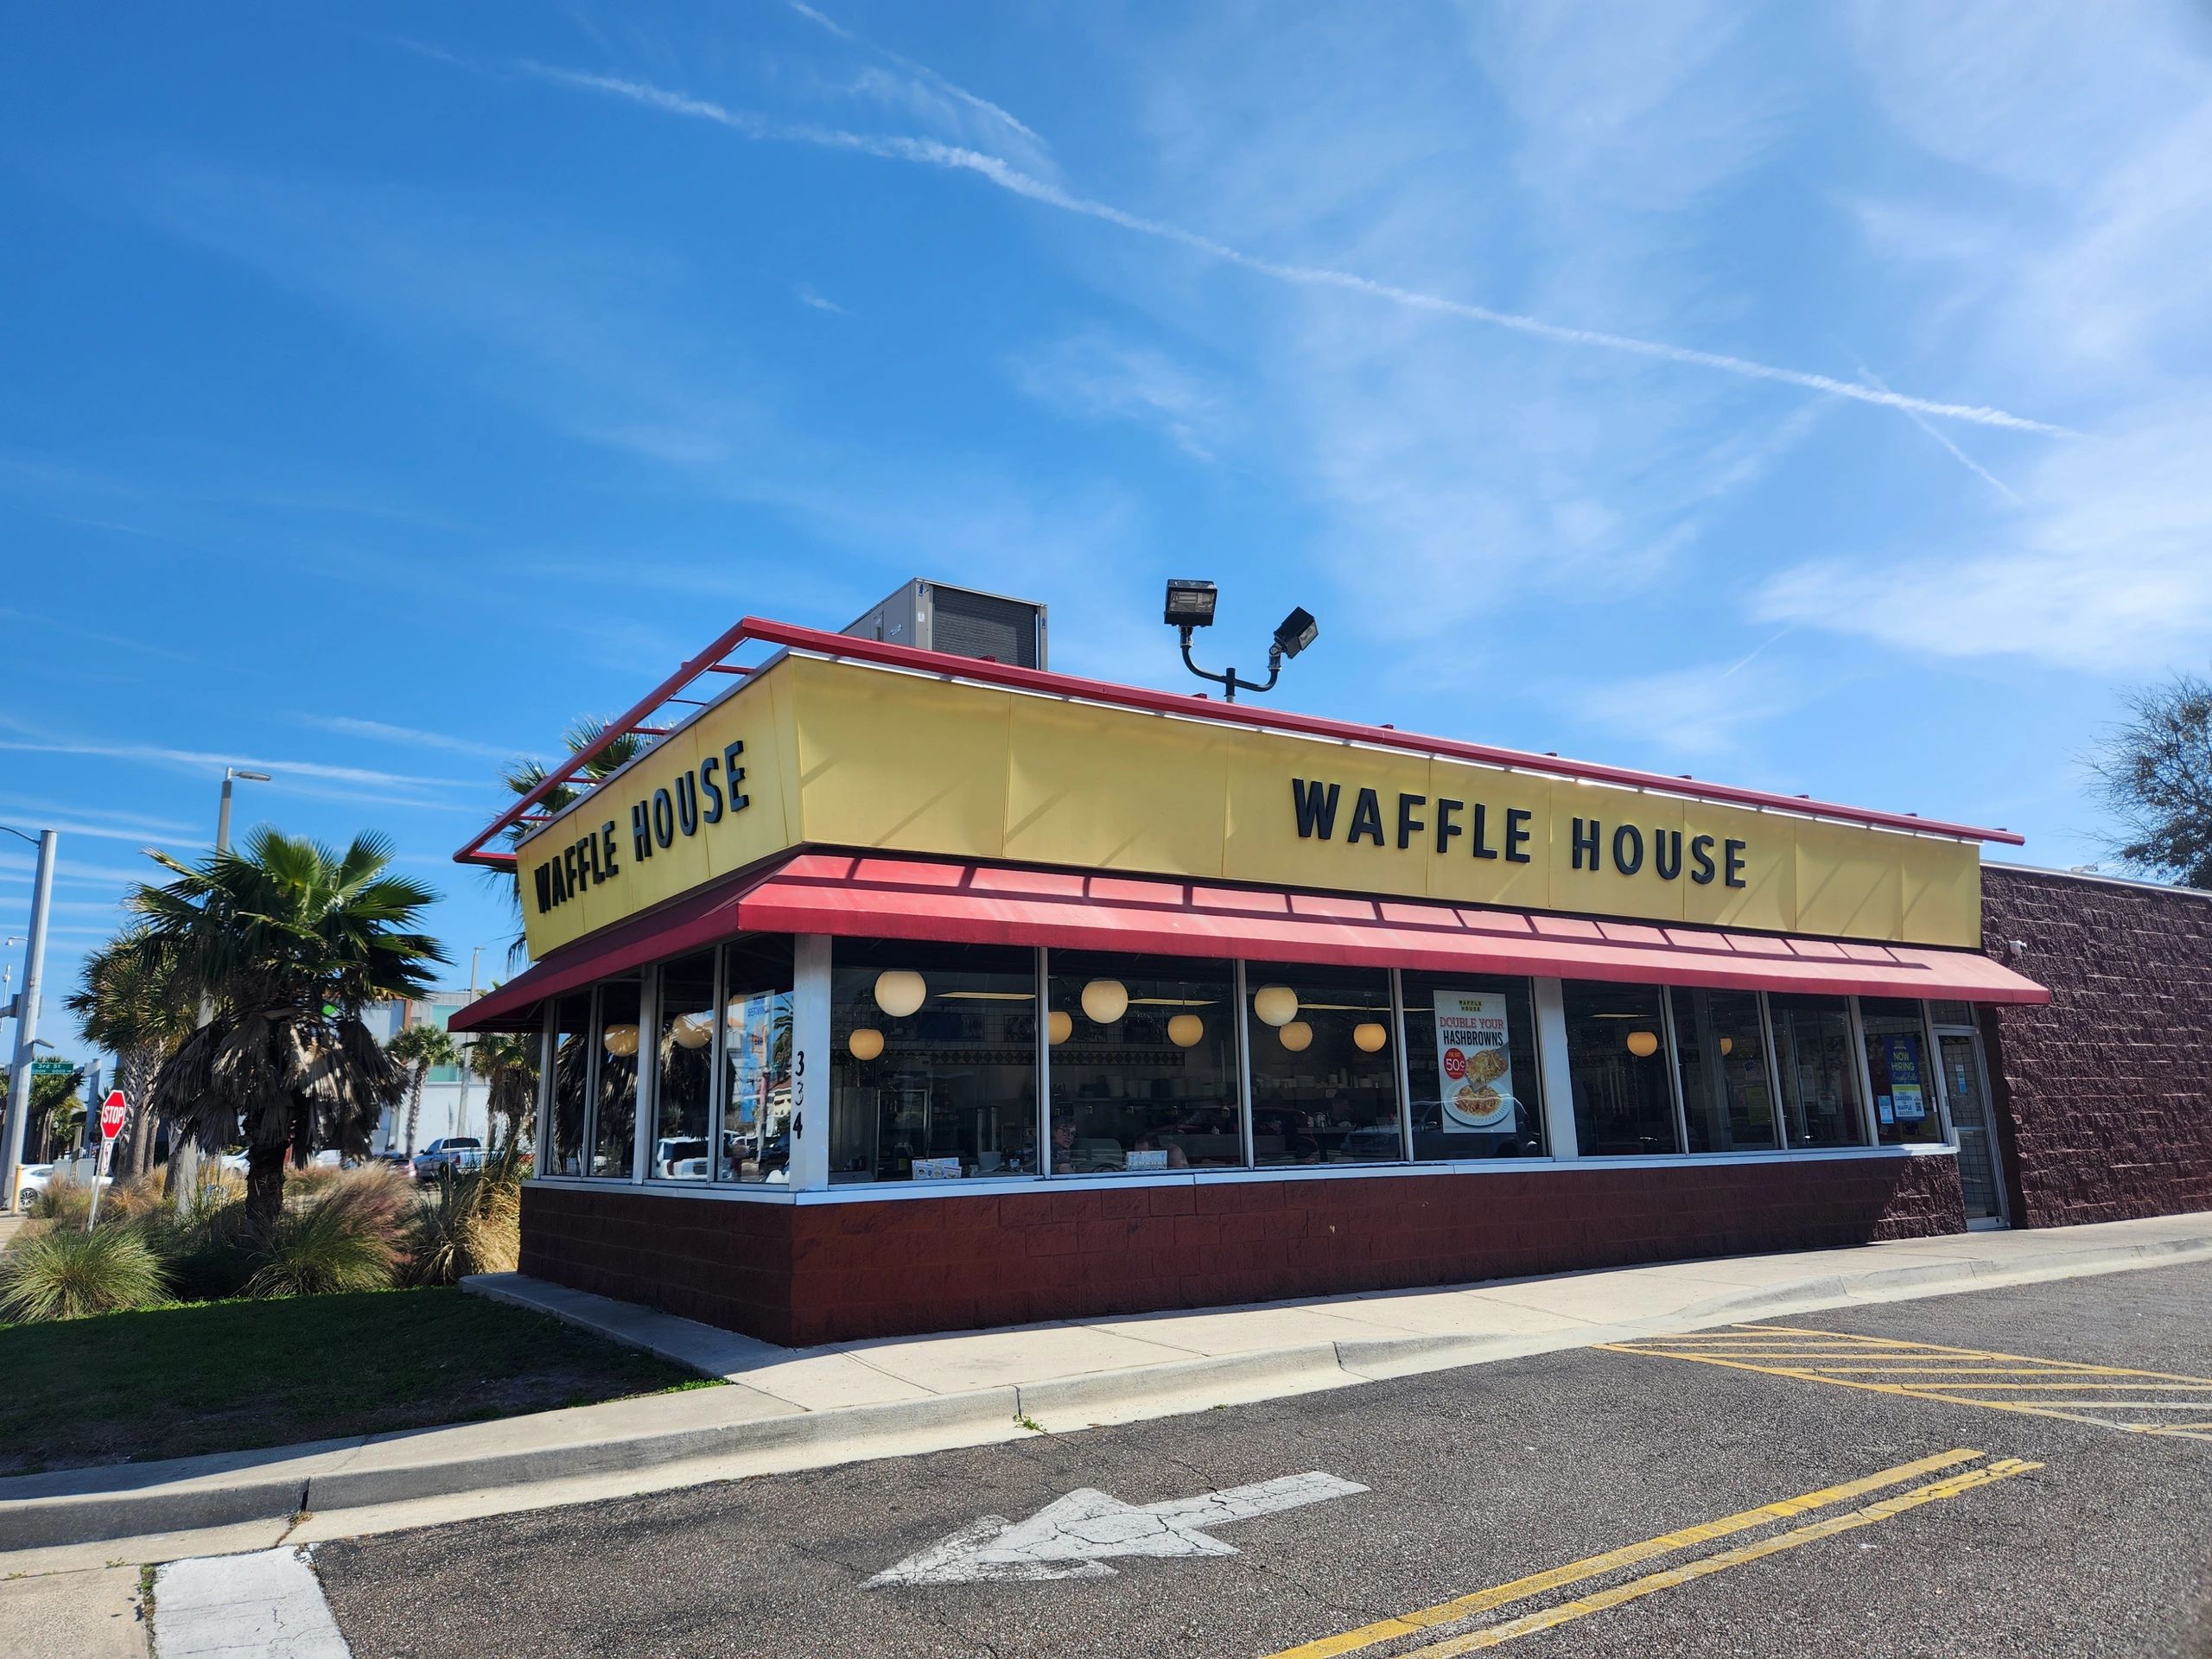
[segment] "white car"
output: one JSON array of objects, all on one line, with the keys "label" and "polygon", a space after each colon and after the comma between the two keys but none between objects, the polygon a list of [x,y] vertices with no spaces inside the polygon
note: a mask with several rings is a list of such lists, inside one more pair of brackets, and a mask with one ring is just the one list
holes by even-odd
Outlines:
[{"label": "white car", "polygon": [[[19,1166],[16,1206],[20,1209],[58,1183],[90,1184],[96,1164],[92,1159],[79,1157],[54,1162]],[[113,1178],[110,1175],[97,1178],[103,1188],[112,1185]]]},{"label": "white car", "polygon": [[30,1201],[44,1192],[53,1178],[55,1166],[50,1163],[22,1166],[19,1167],[16,1202],[17,1207],[27,1206]]}]

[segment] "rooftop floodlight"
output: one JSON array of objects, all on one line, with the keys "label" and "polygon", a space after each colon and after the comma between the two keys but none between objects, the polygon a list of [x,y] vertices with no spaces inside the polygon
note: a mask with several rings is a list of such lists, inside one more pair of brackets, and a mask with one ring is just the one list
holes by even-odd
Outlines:
[{"label": "rooftop floodlight", "polygon": [[1212,625],[1217,599],[1217,585],[1211,582],[1172,580],[1167,583],[1164,619],[1168,625],[1179,628],[1183,660],[1192,675],[1224,687],[1224,701],[1233,702],[1238,690],[1263,693],[1275,687],[1284,658],[1295,656],[1313,643],[1319,631],[1314,617],[1303,607],[1294,608],[1277,628],[1268,651],[1268,678],[1262,683],[1239,678],[1233,667],[1217,674],[1200,668],[1192,658],[1192,638],[1194,628]]},{"label": "rooftop floodlight", "polygon": [[1313,642],[1318,633],[1318,624],[1311,613],[1302,607],[1296,607],[1287,615],[1274,632],[1274,646],[1286,658],[1294,658]]},{"label": "rooftop floodlight", "polygon": [[1187,628],[1208,626],[1213,623],[1217,596],[1217,584],[1205,581],[1170,579],[1166,584],[1164,620],[1167,625]]}]

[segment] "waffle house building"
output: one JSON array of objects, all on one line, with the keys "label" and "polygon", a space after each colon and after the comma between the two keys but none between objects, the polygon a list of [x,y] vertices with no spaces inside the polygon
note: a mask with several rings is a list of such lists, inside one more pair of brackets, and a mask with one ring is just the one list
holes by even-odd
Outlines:
[{"label": "waffle house building", "polygon": [[[464,860],[514,862],[535,965],[454,1019],[454,1028],[529,1031],[544,1045],[535,1174],[524,1189],[523,1270],[787,1344],[1426,1284],[2185,1207],[2212,1168],[2212,1141],[2145,1162],[2181,1174],[2130,1198],[2044,1182],[1999,1050],[2009,1033],[2030,1070],[2069,1039],[2023,940],[1988,941],[1982,847],[2004,833],[1051,674],[1027,645],[969,655],[942,625],[933,649],[747,619],[616,722],[653,740],[640,757],[556,810],[528,802],[462,849]],[[2031,883],[2003,900],[2024,918],[2048,897]],[[2050,927],[2080,908],[2062,885]]]}]

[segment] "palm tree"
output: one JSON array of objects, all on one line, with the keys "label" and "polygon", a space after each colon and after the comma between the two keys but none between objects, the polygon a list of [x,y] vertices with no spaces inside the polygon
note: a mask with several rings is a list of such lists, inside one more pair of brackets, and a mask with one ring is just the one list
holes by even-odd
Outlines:
[{"label": "palm tree", "polygon": [[40,1126],[33,1143],[43,1154],[35,1161],[49,1161],[76,1144],[84,1118],[84,1104],[77,1096],[86,1076],[80,1067],[64,1073],[48,1073],[34,1076],[25,1119]]},{"label": "palm tree", "polygon": [[520,1146],[525,1123],[534,1116],[537,1088],[537,1070],[533,1038],[526,1034],[512,1033],[480,1033],[475,1036],[468,1055],[468,1065],[488,1085],[487,1122],[505,1120],[508,1147]]},{"label": "palm tree", "polygon": [[66,999],[66,1007],[77,1018],[85,1038],[116,1055],[118,1064],[116,1083],[130,1104],[131,1115],[126,1131],[127,1173],[142,1176],[151,1165],[155,1119],[147,1104],[151,1085],[161,1065],[194,1027],[196,1007],[166,957],[149,957],[135,950],[135,928],[110,942],[85,959],[79,988]]},{"label": "palm tree", "polygon": [[434,1067],[457,1065],[461,1060],[460,1050],[450,1034],[443,1028],[427,1020],[404,1027],[385,1045],[385,1053],[407,1069],[409,1079],[404,1147],[408,1156],[413,1156],[423,1093],[429,1071]]},{"label": "palm tree", "polygon": [[318,1142],[364,1156],[377,1122],[404,1095],[408,1074],[383,1051],[359,1016],[367,1004],[426,995],[430,968],[448,960],[435,941],[416,926],[435,894],[418,882],[386,874],[392,855],[386,837],[361,834],[344,852],[263,827],[238,849],[213,852],[192,867],[157,852],[149,855],[177,877],[165,886],[140,885],[124,901],[145,925],[122,945],[125,955],[169,973],[213,1014],[162,1063],[149,1096],[153,1109],[209,1150],[243,1139],[249,1156],[246,1217],[260,1229],[272,1226],[281,1213],[286,1153],[302,1165]]},{"label": "palm tree", "polygon": [[[632,732],[623,734],[582,767],[582,775],[595,784],[646,752],[653,740],[646,735]],[[518,798],[526,797],[550,776],[547,767],[537,760],[524,759],[512,762],[500,775],[501,784]],[[593,715],[577,719],[563,735],[563,744],[571,756],[583,753],[604,736],[609,722]],[[505,887],[518,927],[508,947],[510,961],[518,960],[526,951],[526,940],[520,930],[522,904],[518,869],[497,874],[493,878]],[[571,805],[584,791],[566,782],[551,790],[534,808],[533,812],[551,816]],[[532,826],[517,823],[505,832],[510,846],[518,844]]]}]

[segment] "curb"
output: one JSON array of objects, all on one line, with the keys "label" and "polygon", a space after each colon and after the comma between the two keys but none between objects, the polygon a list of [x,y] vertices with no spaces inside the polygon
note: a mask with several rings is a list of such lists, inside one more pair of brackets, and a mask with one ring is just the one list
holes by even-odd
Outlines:
[{"label": "curb", "polygon": [[635,1471],[673,1464],[830,1443],[862,1446],[922,1431],[998,1429],[1012,1423],[1019,1414],[1017,1389],[1009,1387],[821,1412],[806,1412],[671,1433],[652,1433],[578,1446],[551,1446],[518,1452],[366,1469],[341,1468],[308,1478],[302,1509],[321,1513],[593,1475]]},{"label": "curb", "polygon": [[[374,1466],[373,1454],[424,1432],[272,1450],[264,1461],[295,1465],[296,1473],[227,1479],[205,1459],[180,1460],[164,1484],[158,1463],[127,1466],[130,1484],[108,1491],[49,1492],[0,1500],[0,1552],[143,1537],[507,1489],[766,1452],[820,1450],[819,1466],[868,1459],[883,1444],[921,1433],[976,1437],[950,1444],[984,1444],[1025,1418],[1169,1414],[1211,1392],[1249,1401],[1570,1349],[1730,1321],[1757,1312],[1835,1305],[1889,1291],[1967,1291],[2212,1258],[2212,1237],[2083,1250],[2031,1266],[2004,1267],[1974,1261],[1816,1276],[1715,1299],[1654,1319],[1527,1334],[1428,1335],[1344,1339],[883,1403],[701,1425],[590,1440]],[[0,1480],[0,1488],[66,1484],[117,1471],[86,1470]]]},{"label": "curb", "polygon": [[2033,1265],[1999,1266],[1980,1262],[1925,1265],[1818,1277],[1713,1299],[1681,1310],[1673,1319],[1691,1320],[1848,1300],[1881,1292],[1947,1286],[1958,1291],[1996,1289],[2140,1267],[2177,1265],[2188,1261],[2212,1258],[2212,1239],[2184,1239],[2069,1252]]}]

